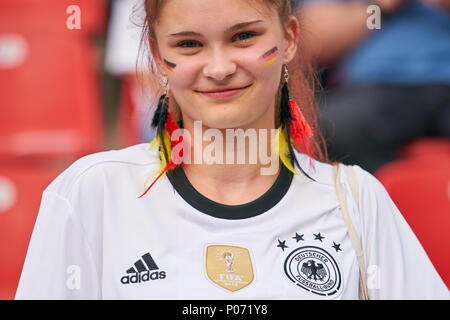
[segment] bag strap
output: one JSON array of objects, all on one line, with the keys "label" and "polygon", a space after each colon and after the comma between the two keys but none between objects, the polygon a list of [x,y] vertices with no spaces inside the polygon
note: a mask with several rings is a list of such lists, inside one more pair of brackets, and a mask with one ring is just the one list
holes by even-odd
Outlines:
[{"label": "bag strap", "polygon": [[344,168],[349,181],[350,187],[352,191],[355,201],[357,205],[358,211],[360,210],[359,201],[359,192],[358,183],[354,170],[352,166],[345,166],[344,164]]},{"label": "bag strap", "polygon": [[[350,217],[347,206],[346,196],[344,191],[340,182],[340,165],[336,164],[334,167],[334,171],[335,185],[338,198],[341,205],[341,209],[345,225],[346,225],[348,234],[351,242],[356,254],[359,266],[359,300],[369,300],[369,297],[366,280],[366,272],[363,252],[361,240],[358,236]],[[356,177],[352,167],[343,165],[348,175],[350,186],[359,210],[359,203],[358,186]]]}]

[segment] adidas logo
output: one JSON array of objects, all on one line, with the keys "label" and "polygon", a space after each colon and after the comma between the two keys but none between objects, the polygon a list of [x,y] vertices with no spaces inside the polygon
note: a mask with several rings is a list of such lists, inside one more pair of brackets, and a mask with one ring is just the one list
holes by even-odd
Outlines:
[{"label": "adidas logo", "polygon": [[131,275],[126,275],[121,278],[121,284],[139,283],[148,281],[152,280],[165,279],[166,275],[165,271],[154,271],[159,269],[149,252],[145,254],[139,260],[134,263],[134,267],[129,268],[126,272],[128,274],[133,274]]}]

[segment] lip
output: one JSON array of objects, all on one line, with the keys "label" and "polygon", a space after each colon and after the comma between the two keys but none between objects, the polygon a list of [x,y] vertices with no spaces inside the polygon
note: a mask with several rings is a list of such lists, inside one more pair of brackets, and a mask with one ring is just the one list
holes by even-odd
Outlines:
[{"label": "lip", "polygon": [[196,91],[199,93],[203,94],[203,95],[213,99],[223,99],[232,97],[242,92],[246,89],[251,86],[251,84],[243,87],[241,87],[221,88],[215,91]]}]

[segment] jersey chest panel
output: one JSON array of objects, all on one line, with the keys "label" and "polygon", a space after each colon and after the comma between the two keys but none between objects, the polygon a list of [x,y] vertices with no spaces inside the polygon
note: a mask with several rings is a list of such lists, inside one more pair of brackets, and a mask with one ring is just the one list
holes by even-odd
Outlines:
[{"label": "jersey chest panel", "polygon": [[321,210],[310,208],[305,213],[298,210],[295,214],[271,212],[271,219],[256,219],[255,223],[226,222],[189,210],[187,206],[179,205],[179,199],[170,196],[131,208],[114,207],[113,212],[106,213],[104,235],[115,239],[104,239],[103,276],[102,290],[104,298],[111,299],[285,299],[354,299],[358,297],[358,264],[337,207]]}]

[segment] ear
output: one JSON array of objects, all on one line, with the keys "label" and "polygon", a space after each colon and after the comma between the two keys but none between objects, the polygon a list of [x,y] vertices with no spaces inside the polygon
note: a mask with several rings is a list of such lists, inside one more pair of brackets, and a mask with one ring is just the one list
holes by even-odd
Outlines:
[{"label": "ear", "polygon": [[148,39],[150,50],[156,66],[160,74],[163,75],[165,74],[161,57],[159,51],[157,43],[155,39],[149,36]]},{"label": "ear", "polygon": [[286,30],[285,39],[284,37],[285,46],[284,50],[283,63],[286,64],[294,58],[297,51],[298,45],[297,45],[299,38],[299,31],[300,29],[298,19],[291,15],[288,20],[285,26]]}]

